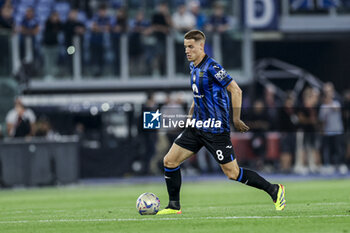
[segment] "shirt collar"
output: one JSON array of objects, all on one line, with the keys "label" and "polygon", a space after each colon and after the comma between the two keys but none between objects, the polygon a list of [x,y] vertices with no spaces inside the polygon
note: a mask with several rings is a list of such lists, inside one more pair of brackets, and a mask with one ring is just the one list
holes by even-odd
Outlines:
[{"label": "shirt collar", "polygon": [[202,59],[200,63],[196,66],[194,67],[197,68],[201,67],[208,57],[208,56],[206,53],[203,59]]}]

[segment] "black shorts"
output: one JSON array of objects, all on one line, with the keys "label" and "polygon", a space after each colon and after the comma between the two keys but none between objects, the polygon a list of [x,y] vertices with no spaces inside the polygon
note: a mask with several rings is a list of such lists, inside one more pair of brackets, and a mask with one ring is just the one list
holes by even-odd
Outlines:
[{"label": "black shorts", "polygon": [[197,153],[204,145],[211,154],[218,163],[223,164],[233,161],[235,159],[235,155],[230,137],[230,133],[228,132],[216,134],[202,131],[195,128],[187,128],[175,139],[174,143],[178,145],[183,148],[187,149],[195,153]]}]

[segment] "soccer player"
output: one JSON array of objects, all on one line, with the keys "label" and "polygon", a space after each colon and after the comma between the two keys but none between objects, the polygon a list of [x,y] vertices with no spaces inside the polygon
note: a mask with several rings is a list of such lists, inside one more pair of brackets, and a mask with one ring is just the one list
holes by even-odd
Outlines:
[{"label": "soccer player", "polygon": [[187,58],[190,62],[191,86],[193,91],[194,99],[189,112],[193,119],[204,122],[209,119],[214,119],[222,122],[220,127],[200,127],[202,124],[195,124],[195,127],[187,127],[175,140],[171,148],[164,158],[165,179],[169,196],[169,203],[167,207],[156,214],[160,215],[165,214],[181,214],[180,201],[181,174],[180,167],[181,163],[196,153],[203,145],[209,150],[219,164],[224,173],[228,178],[256,188],[261,189],[268,193],[274,202],[276,210],[283,210],[286,204],[284,186],[280,184],[271,184],[255,172],[245,168],[240,168],[237,163],[230,138],[230,119],[229,115],[230,103],[228,92],[231,92],[231,105],[233,109],[233,123],[235,128],[241,132],[246,132],[250,128],[240,119],[242,96],[242,92],[238,85],[224,69],[214,60],[206,55],[204,51],[205,37],[204,33],[198,30],[193,30],[186,33],[184,37],[184,45]]}]

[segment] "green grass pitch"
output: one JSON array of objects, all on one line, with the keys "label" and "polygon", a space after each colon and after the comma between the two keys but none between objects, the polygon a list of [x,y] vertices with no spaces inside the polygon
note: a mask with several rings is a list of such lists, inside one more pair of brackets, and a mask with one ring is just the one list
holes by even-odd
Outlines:
[{"label": "green grass pitch", "polygon": [[165,185],[160,183],[146,184],[125,184],[85,186],[81,185],[53,188],[44,188],[5,190],[0,191],[0,233],[22,232],[27,233],[40,233],[63,232],[67,233],[84,232],[100,233],[105,232],[141,232],[162,232],[166,233],[201,232],[330,232],[350,233],[350,180],[338,180],[285,182],[287,203],[285,211],[276,212],[270,198],[263,192],[244,185],[223,179],[222,181],[198,182],[184,182],[181,193],[183,215],[161,216],[140,216],[136,210],[135,205],[137,197],[144,192],[153,192],[161,199],[161,209],[167,204],[167,195]]}]

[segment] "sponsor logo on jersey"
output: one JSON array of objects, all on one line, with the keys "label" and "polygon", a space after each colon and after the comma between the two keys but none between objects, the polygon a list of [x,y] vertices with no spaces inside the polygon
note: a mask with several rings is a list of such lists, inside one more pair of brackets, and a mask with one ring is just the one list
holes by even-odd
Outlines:
[{"label": "sponsor logo on jersey", "polygon": [[227,73],[223,68],[220,70],[214,75],[216,79],[220,82],[225,78],[226,78],[228,74]]},{"label": "sponsor logo on jersey", "polygon": [[198,94],[198,88],[196,84],[194,82],[192,85],[192,89],[195,94]]}]

